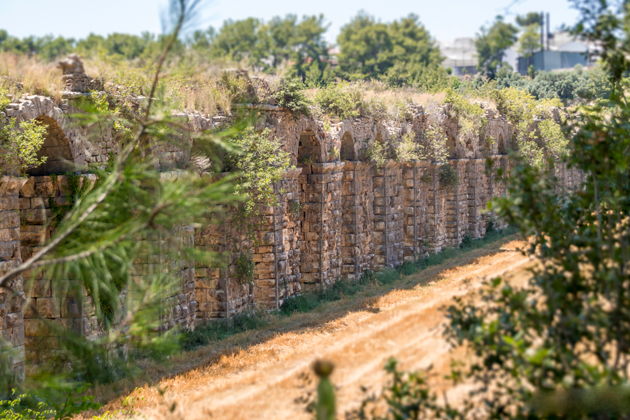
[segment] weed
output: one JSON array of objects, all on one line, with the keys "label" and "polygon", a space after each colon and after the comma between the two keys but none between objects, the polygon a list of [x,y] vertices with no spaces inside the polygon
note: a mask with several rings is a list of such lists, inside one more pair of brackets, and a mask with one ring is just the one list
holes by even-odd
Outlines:
[{"label": "weed", "polygon": [[445,164],[440,167],[439,177],[440,185],[447,187],[451,187],[456,185],[458,181],[458,175],[455,169],[451,165]]},{"label": "weed", "polygon": [[464,249],[470,247],[472,244],[473,239],[472,238],[469,234],[465,234],[459,246],[460,248]]},{"label": "weed", "polygon": [[301,213],[302,209],[302,205],[298,199],[293,199],[288,201],[288,209],[291,214],[295,217],[298,218]]},{"label": "weed", "polygon": [[398,268],[398,272],[404,276],[413,274],[417,269],[416,265],[412,262],[406,261],[399,267]]},{"label": "weed", "polygon": [[376,278],[377,282],[383,285],[387,285],[392,283],[400,279],[400,272],[393,268],[386,268],[376,274]]},{"label": "weed", "polygon": [[190,350],[207,344],[225,339],[233,335],[246,331],[262,328],[268,325],[269,321],[269,317],[266,313],[258,311],[251,311],[236,315],[236,316],[230,319],[213,320],[202,324],[198,326],[193,331],[182,333],[180,340],[181,345],[184,350]]},{"label": "weed", "polygon": [[285,300],[280,308],[281,313],[285,315],[289,315],[293,313],[300,312],[308,312],[316,308],[320,304],[319,295],[312,293],[307,293],[297,296],[291,297]]},{"label": "weed", "polygon": [[240,253],[236,259],[235,264],[235,274],[238,281],[242,284],[252,283],[254,276],[254,263],[251,254],[247,253]]},{"label": "weed", "polygon": [[23,173],[27,168],[33,168],[45,163],[46,159],[38,154],[44,143],[47,132],[47,128],[45,124],[37,120],[26,120],[18,123],[16,119],[10,119],[7,123],[0,127],[0,167],[9,172]]},{"label": "weed", "polygon": [[325,114],[335,116],[343,120],[353,118],[360,116],[364,103],[361,93],[358,89],[349,88],[344,85],[333,85],[320,89],[315,96],[315,102]]},{"label": "weed", "polygon": [[292,113],[297,114],[308,115],[310,112],[309,107],[310,103],[303,91],[304,87],[300,80],[293,79],[283,79],[278,90],[274,95],[274,98],[278,104],[278,105],[291,111]]}]

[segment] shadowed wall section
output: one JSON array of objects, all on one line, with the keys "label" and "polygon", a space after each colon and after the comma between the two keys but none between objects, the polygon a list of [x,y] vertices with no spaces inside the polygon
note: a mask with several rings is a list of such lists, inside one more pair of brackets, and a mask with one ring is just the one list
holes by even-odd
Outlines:
[{"label": "shadowed wall section", "polygon": [[29,169],[28,174],[34,176],[58,174],[62,174],[66,172],[70,172],[74,169],[74,161],[70,147],[69,141],[61,128],[54,119],[44,115],[35,119],[45,125],[47,131],[44,143],[38,154],[39,157],[46,157],[45,163],[35,168]]}]

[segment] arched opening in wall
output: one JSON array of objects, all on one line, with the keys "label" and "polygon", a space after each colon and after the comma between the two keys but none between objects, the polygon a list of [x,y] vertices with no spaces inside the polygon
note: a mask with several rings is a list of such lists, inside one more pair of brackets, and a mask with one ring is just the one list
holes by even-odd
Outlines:
[{"label": "arched opening in wall", "polygon": [[498,154],[503,155],[507,154],[507,148],[506,141],[507,141],[505,136],[501,135],[500,135],[498,139],[498,140],[497,148]]},{"label": "arched opening in wall", "polygon": [[346,132],[342,137],[341,143],[340,158],[343,161],[356,161],[356,155],[353,138],[349,132]]},{"label": "arched opening in wall", "polygon": [[297,159],[297,166],[300,167],[313,163],[321,163],[321,156],[319,144],[315,135],[313,132],[306,132],[300,135],[299,140]]},{"label": "arched opening in wall", "polygon": [[298,180],[299,184],[299,205],[300,213],[298,222],[300,231],[300,267],[301,281],[306,289],[313,288],[319,280],[322,223],[321,216],[323,201],[323,189],[326,185],[321,182],[322,174],[318,173],[314,164],[321,163],[321,153],[317,138],[313,132],[304,132],[300,137],[297,158],[297,165],[301,170]]},{"label": "arched opening in wall", "polygon": [[46,136],[42,147],[38,153],[39,157],[46,156],[46,162],[38,167],[32,168],[27,171],[28,175],[37,176],[57,174],[61,174],[72,171],[74,168],[72,155],[69,141],[62,129],[55,120],[47,116],[41,116],[35,119],[44,124],[47,130]]}]

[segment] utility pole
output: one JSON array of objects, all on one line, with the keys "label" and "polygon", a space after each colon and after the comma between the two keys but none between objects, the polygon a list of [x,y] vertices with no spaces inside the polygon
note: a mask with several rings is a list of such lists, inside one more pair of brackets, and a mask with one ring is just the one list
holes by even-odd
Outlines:
[{"label": "utility pole", "polygon": [[551,13],[547,12],[546,17],[546,49],[549,50],[550,50],[550,14]]},{"label": "utility pole", "polygon": [[541,51],[545,51],[545,14],[544,12],[540,12],[540,39]]}]

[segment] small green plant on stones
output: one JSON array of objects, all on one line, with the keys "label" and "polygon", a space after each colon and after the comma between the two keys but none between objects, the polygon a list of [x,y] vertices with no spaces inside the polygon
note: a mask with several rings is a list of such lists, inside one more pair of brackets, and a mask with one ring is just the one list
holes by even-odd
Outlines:
[{"label": "small green plant on stones", "polygon": [[449,163],[444,165],[440,166],[439,175],[439,179],[440,185],[447,187],[451,187],[456,185],[458,181],[458,176],[456,171]]},{"label": "small green plant on stones", "polygon": [[557,115],[554,111],[563,106],[559,99],[546,99],[537,101],[533,96],[528,93],[515,88],[507,88],[496,91],[493,96],[499,110],[516,129],[516,139],[518,146],[518,153],[529,163],[537,167],[542,167],[549,157],[557,160],[565,157],[568,149],[568,141],[560,125],[556,120]]},{"label": "small green plant on stones", "polygon": [[291,166],[289,154],[283,150],[279,141],[272,137],[268,128],[261,131],[249,128],[231,140],[236,150],[228,158],[228,169],[238,171],[238,177],[237,192],[245,197],[244,205],[246,214],[252,214],[261,206],[267,206],[274,205],[276,201],[276,195],[274,189],[274,185],[281,180],[283,175]]},{"label": "small green plant on stones", "polygon": [[302,210],[302,205],[300,201],[296,199],[293,199],[288,201],[288,209],[291,214],[295,217],[299,217]]},{"label": "small green plant on stones", "polygon": [[7,89],[1,85],[0,86],[0,111],[3,111],[6,107],[7,105],[11,103],[11,98]]},{"label": "small green plant on stones", "polygon": [[416,161],[421,159],[421,154],[419,151],[419,144],[415,142],[415,137],[413,132],[408,132],[403,135],[401,140],[396,146],[395,150],[396,160],[400,162],[407,162]]},{"label": "small green plant on stones", "polygon": [[361,93],[356,89],[349,88],[342,84],[335,84],[323,88],[318,91],[315,97],[315,102],[319,107],[323,113],[337,117],[342,120],[353,118],[360,116],[364,103]]},{"label": "small green plant on stones", "polygon": [[433,180],[433,175],[430,171],[425,171],[422,175],[421,174],[420,181],[427,184],[432,182]]},{"label": "small green plant on stones", "polygon": [[30,120],[18,122],[14,119],[9,119],[8,122],[0,127],[0,167],[16,174],[24,173],[29,168],[33,168],[45,163],[46,157],[39,156],[39,152],[44,143],[47,130],[44,124],[36,120]]},{"label": "small green plant on stones", "polygon": [[328,154],[329,160],[335,161],[333,160],[338,160],[340,156],[340,152],[339,148],[333,146],[333,147],[330,148]]},{"label": "small green plant on stones", "polygon": [[389,157],[387,146],[383,142],[376,138],[370,145],[367,150],[367,155],[368,159],[374,163],[378,167],[384,167]]},{"label": "small green plant on stones", "polygon": [[304,87],[303,83],[297,79],[283,79],[279,88],[274,95],[274,98],[278,105],[289,110],[293,113],[299,115],[308,115],[310,112],[309,108],[310,102],[305,95],[303,91]]},{"label": "small green plant on stones", "polygon": [[447,146],[448,139],[447,135],[442,125],[437,122],[430,121],[428,124],[424,134],[424,140],[418,145],[417,152],[420,159],[426,160],[430,160],[437,163],[445,163],[449,156],[448,145]]},{"label": "small green plant on stones", "polygon": [[445,103],[450,105],[452,109],[458,117],[460,129],[464,137],[478,135],[482,129],[487,124],[487,120],[484,109],[478,104],[473,103],[451,89],[448,89],[446,94]]},{"label": "small green plant on stones", "polygon": [[255,266],[251,254],[247,253],[241,252],[237,257],[235,261],[235,275],[237,280],[242,284],[252,283],[254,276],[254,268]]}]

